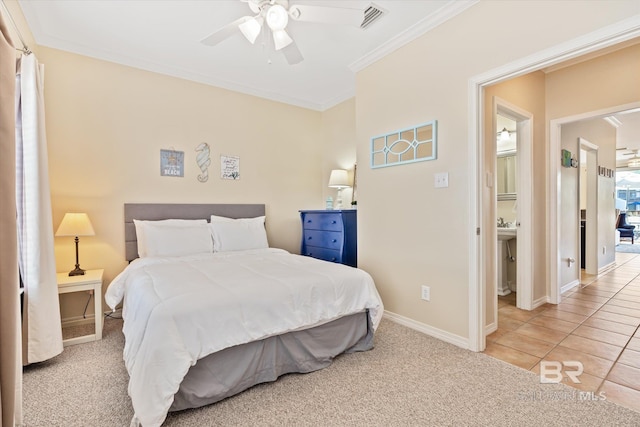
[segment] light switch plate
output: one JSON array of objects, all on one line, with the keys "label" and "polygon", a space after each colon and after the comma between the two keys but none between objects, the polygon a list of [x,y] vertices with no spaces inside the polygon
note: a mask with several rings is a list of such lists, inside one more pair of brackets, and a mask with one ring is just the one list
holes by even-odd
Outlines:
[{"label": "light switch plate", "polygon": [[441,173],[436,173],[435,176],[435,182],[434,184],[435,188],[445,188],[449,186],[448,181],[448,172],[445,172]]}]

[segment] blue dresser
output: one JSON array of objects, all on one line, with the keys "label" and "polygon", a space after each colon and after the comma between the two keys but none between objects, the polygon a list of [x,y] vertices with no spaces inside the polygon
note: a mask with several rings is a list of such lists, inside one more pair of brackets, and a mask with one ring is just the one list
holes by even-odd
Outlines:
[{"label": "blue dresser", "polygon": [[302,231],[301,254],[319,259],[348,265],[353,267],[357,267],[357,210],[301,210]]}]

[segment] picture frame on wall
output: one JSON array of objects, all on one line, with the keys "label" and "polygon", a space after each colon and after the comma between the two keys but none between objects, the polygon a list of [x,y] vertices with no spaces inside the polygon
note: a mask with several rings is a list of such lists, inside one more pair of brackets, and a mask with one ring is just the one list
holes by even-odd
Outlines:
[{"label": "picture frame on wall", "polygon": [[571,152],[567,150],[563,149],[562,148],[561,155],[561,165],[564,167],[571,167],[572,163]]},{"label": "picture frame on wall", "polygon": [[170,149],[160,149],[160,175],[163,176],[180,177],[184,177],[184,152]]}]

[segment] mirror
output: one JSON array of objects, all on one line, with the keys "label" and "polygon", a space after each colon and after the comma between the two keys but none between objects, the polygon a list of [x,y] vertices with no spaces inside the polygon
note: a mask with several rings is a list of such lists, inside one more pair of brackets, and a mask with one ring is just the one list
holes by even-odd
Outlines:
[{"label": "mirror", "polygon": [[497,196],[498,200],[516,200],[517,196],[516,179],[516,150],[511,150],[498,153],[497,158]]}]

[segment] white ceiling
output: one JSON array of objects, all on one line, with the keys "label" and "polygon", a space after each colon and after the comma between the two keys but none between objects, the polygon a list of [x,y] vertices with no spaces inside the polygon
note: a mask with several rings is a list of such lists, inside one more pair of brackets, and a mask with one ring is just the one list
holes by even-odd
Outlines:
[{"label": "white ceiling", "polygon": [[[237,0],[130,0],[126,1],[106,0],[18,0],[37,44],[233,90],[321,111],[355,95],[355,71],[475,4],[478,0],[374,0],[374,5],[388,12],[368,29],[290,20],[287,29],[305,59],[299,64],[289,66],[280,52],[275,52],[260,39],[252,46],[239,32],[214,47],[201,44],[200,40],[232,21],[251,13],[247,4]],[[310,4],[318,6],[365,9],[372,1],[348,0],[333,1],[317,0],[291,0],[291,4]]]},{"label": "white ceiling", "polygon": [[621,123],[617,129],[616,138],[616,167],[626,167],[628,160],[638,153],[638,158],[640,158],[640,111],[634,110],[614,115]]}]

